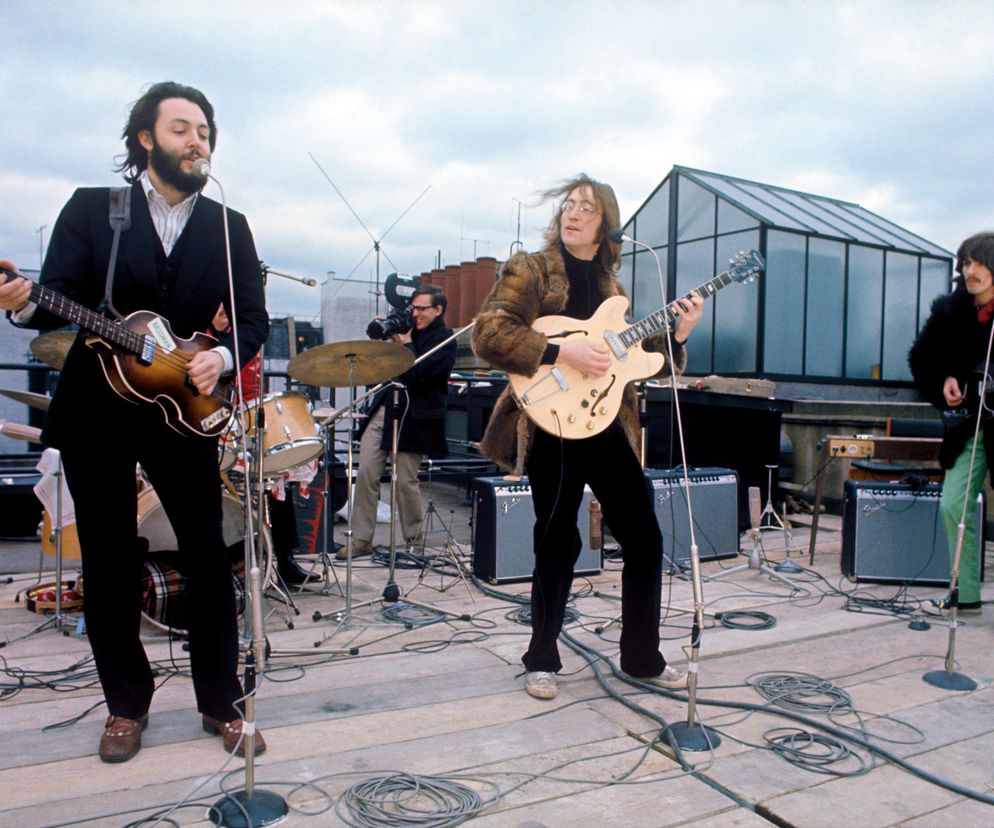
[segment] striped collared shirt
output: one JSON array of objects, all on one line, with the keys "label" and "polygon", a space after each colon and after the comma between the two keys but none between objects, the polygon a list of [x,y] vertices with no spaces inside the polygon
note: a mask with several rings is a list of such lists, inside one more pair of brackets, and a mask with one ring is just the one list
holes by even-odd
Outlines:
[{"label": "striped collared shirt", "polygon": [[150,180],[147,169],[142,171],[139,178],[143,190],[147,198],[149,210],[153,223],[167,256],[169,255],[189,219],[199,193],[195,192],[174,206],[170,206],[162,195],[155,189]]}]

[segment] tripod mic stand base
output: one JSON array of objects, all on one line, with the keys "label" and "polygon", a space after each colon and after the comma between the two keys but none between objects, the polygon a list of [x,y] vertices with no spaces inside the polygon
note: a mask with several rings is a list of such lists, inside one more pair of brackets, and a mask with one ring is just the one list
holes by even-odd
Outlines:
[{"label": "tripod mic stand base", "polygon": [[680,722],[670,726],[669,730],[681,750],[702,752],[711,750],[721,744],[721,738],[715,730],[696,724],[689,727],[686,722]]},{"label": "tripod mic stand base", "polygon": [[252,828],[271,824],[287,815],[289,806],[282,797],[272,792],[257,789],[250,797],[245,789],[237,791],[218,800],[208,811],[208,818],[213,824],[230,828]]},{"label": "tripod mic stand base", "polygon": [[923,680],[930,685],[943,689],[959,691],[971,691],[978,687],[977,683],[964,674],[955,671],[937,670],[928,672],[923,676]]}]

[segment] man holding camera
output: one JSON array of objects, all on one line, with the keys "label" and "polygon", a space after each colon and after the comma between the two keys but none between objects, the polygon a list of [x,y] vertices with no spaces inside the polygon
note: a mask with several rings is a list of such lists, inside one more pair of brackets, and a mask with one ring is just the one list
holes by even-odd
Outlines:
[{"label": "man holding camera", "polygon": [[[415,543],[422,520],[422,507],[418,485],[418,472],[422,455],[435,459],[447,456],[444,422],[449,376],[456,358],[457,346],[454,339],[425,359],[418,362],[374,396],[365,425],[360,428],[360,456],[352,507],[353,557],[371,554],[381,477],[392,448],[393,421],[398,423],[397,452],[397,504],[399,525],[406,545]],[[430,286],[420,286],[414,292],[410,307],[414,325],[409,330],[391,335],[390,339],[410,349],[417,359],[451,337],[454,332],[443,322],[447,299],[440,289]],[[338,559],[345,559],[348,550],[344,546],[337,554]]]}]

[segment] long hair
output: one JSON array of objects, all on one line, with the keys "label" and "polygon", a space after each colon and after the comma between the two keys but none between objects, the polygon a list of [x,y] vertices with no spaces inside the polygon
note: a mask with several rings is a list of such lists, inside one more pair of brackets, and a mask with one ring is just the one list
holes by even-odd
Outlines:
[{"label": "long hair", "polygon": [[214,118],[214,109],[204,94],[195,88],[172,82],[162,82],[152,85],[131,107],[128,119],[121,136],[125,143],[126,151],[120,164],[114,168],[116,172],[125,172],[124,179],[130,183],[135,182],[148,165],[148,153],[139,140],[139,134],[143,131],[149,131],[154,137],[154,128],[161,101],[171,98],[183,98],[199,106],[206,117],[209,128],[209,145],[212,153],[216,144],[217,130]]},{"label": "long hair", "polygon": [[963,269],[968,258],[978,263],[985,266],[994,274],[994,232],[986,231],[975,234],[962,242],[956,254],[956,263],[955,267],[957,276],[953,281],[959,285],[964,285]]},{"label": "long hair", "polygon": [[[608,231],[620,226],[620,211],[614,190],[610,185],[594,180],[585,173],[581,173],[553,188],[543,191],[540,195],[543,201],[552,199],[561,200],[578,187],[589,186],[602,213],[601,225],[598,233],[600,242],[596,257],[597,261],[606,272],[610,273],[616,271],[620,262],[621,245],[607,238]],[[545,231],[543,238],[549,246],[558,246],[561,242],[561,232],[560,227],[561,209],[557,209]]]}]

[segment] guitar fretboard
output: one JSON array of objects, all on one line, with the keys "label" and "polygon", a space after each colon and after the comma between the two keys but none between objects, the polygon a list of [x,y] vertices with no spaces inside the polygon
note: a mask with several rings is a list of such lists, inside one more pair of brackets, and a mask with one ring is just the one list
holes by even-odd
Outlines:
[{"label": "guitar fretboard", "polygon": [[[634,323],[619,333],[619,339],[629,349],[647,337],[657,334],[671,326],[677,315],[670,304]],[[734,280],[734,271],[730,269],[716,276],[696,289],[705,298],[711,297]],[[690,293],[681,298],[688,299]]]},{"label": "guitar fretboard", "polygon": [[136,354],[142,352],[144,339],[144,335],[133,332],[127,328],[49,289],[37,284],[33,284],[30,293],[30,299],[40,307],[70,322],[76,323],[85,330],[98,335],[121,348]]}]

